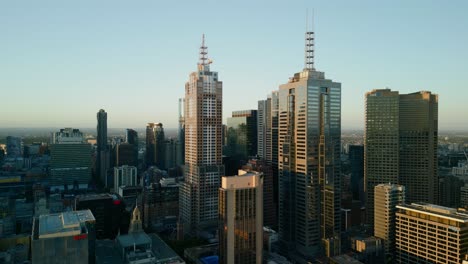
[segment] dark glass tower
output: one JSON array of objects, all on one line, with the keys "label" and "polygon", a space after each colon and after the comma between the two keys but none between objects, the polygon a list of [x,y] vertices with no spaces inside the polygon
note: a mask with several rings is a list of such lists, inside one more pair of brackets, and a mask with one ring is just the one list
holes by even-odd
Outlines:
[{"label": "dark glass tower", "polygon": [[109,166],[109,150],[107,142],[107,112],[101,108],[97,114],[97,156],[96,163],[97,173],[100,178],[104,183],[107,175],[107,170]]},{"label": "dark glass tower", "polygon": [[364,194],[364,145],[350,145],[349,148],[349,158],[351,170],[351,188],[353,200],[357,200],[361,201],[361,205],[363,206],[365,201]]},{"label": "dark glass tower", "polygon": [[247,162],[249,157],[253,157],[257,155],[257,110],[245,110],[243,111],[235,111],[232,113],[232,117],[228,118],[227,123],[228,138],[227,143],[227,153],[231,158],[233,168],[226,167],[226,174],[231,176],[236,174],[239,167]]},{"label": "dark glass tower", "polygon": [[147,166],[152,166],[152,165],[156,166],[161,169],[164,169],[164,150],[165,138],[163,125],[160,123],[148,123],[146,130],[146,162]]}]

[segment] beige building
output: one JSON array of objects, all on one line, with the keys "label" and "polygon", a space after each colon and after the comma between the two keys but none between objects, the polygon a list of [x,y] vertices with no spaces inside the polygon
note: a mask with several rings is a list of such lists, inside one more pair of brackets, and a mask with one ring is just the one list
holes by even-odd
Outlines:
[{"label": "beige building", "polygon": [[438,203],[437,150],[438,112],[438,96],[427,91],[404,94],[388,89],[379,89],[366,93],[366,108],[364,145],[365,149],[364,167],[367,217],[368,224],[374,225],[374,187],[379,184],[384,183],[400,184],[405,186],[407,195],[405,199],[409,202],[419,202]]},{"label": "beige building", "polygon": [[468,251],[468,212],[464,210],[459,210],[426,203],[414,204],[409,205],[398,205],[396,215],[396,263],[461,263]]},{"label": "beige building", "polygon": [[222,184],[219,193],[219,263],[234,264],[234,263],[251,264],[261,264],[263,260],[262,256],[263,246],[263,174],[256,172],[250,172],[239,170],[239,176],[222,177]]},{"label": "beige building", "polygon": [[207,48],[203,39],[200,49],[200,58],[197,71],[190,74],[189,80],[185,86],[185,105],[184,109],[185,135],[185,181],[180,188],[180,214],[184,227],[184,231],[197,236],[203,231],[209,231],[214,233],[217,228],[218,214],[218,192],[221,177],[224,173],[224,167],[222,163],[222,83],[218,78],[218,73],[210,70],[211,61],[207,57]]},{"label": "beige building", "polygon": [[374,236],[383,239],[386,260],[389,261],[392,259],[395,249],[395,220],[396,206],[405,202],[405,187],[400,185],[390,184],[379,184],[374,189],[374,207],[375,205],[374,214]]}]

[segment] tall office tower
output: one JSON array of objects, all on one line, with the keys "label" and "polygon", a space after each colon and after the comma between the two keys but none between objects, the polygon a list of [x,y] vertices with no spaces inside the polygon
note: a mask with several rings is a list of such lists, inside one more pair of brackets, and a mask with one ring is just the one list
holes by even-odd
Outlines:
[{"label": "tall office tower", "polygon": [[396,215],[396,252],[395,263],[444,263],[452,264],[461,263],[467,255],[468,249],[468,216],[467,211],[425,203],[413,203],[410,205],[398,205]]},{"label": "tall office tower", "polygon": [[18,158],[22,156],[23,143],[21,138],[19,137],[7,136],[6,139],[6,154],[7,158]]},{"label": "tall office tower", "polygon": [[135,166],[139,167],[138,166],[138,158],[139,144],[138,135],[137,131],[136,131],[132,129],[127,129],[126,132],[126,137],[125,139],[126,143],[131,144],[134,148],[134,156],[133,160],[137,161]]},{"label": "tall office tower", "polygon": [[438,192],[437,159],[437,96],[425,91],[403,95],[389,89],[380,89],[366,93],[366,121],[364,145],[365,145],[364,172],[365,176],[366,206],[368,224],[373,225],[374,208],[373,189],[376,185],[383,183],[392,183],[404,185],[407,193],[406,200],[411,203],[420,201],[433,203],[437,202]]},{"label": "tall office tower", "polygon": [[83,210],[79,211],[71,211],[62,213],[42,215],[34,219],[31,240],[31,257],[32,263],[44,264],[61,263],[68,263],[72,264],[85,263],[95,263],[95,218],[90,210]]},{"label": "tall office tower", "polygon": [[135,146],[132,144],[126,143],[122,143],[115,146],[115,160],[113,164],[116,166],[128,165],[137,167],[138,165],[138,155],[136,151],[135,153]]},{"label": "tall office tower", "polygon": [[467,208],[468,208],[468,184],[465,184],[464,186],[460,188],[460,207]]},{"label": "tall office tower", "polygon": [[81,184],[87,184],[91,178],[92,150],[91,145],[86,143],[82,134],[78,129],[66,128],[52,134],[52,138],[50,148],[51,159],[50,160],[50,176],[49,185],[54,186],[68,184],[66,185],[74,184],[75,181]]},{"label": "tall office tower", "polygon": [[222,183],[219,189],[219,263],[234,264],[234,263],[251,264],[261,264],[263,260],[262,256],[263,244],[263,174],[256,172],[248,172],[239,170],[239,176],[222,177]]},{"label": "tall office tower", "polygon": [[181,185],[180,196],[180,210],[181,219],[185,226],[184,231],[196,234],[205,229],[216,230],[218,217],[218,189],[220,185],[220,179],[224,172],[224,167],[222,163],[222,83],[218,78],[218,73],[209,70],[211,61],[207,57],[207,49],[204,39],[200,48],[200,59],[198,65],[198,71],[191,73],[189,80],[185,86],[185,182]]},{"label": "tall office tower", "polygon": [[270,116],[268,125],[271,129],[267,130],[267,151],[266,160],[270,165],[272,169],[273,176],[274,198],[274,202],[277,207],[276,210],[279,215],[279,176],[278,162],[279,152],[278,146],[279,116],[279,92],[274,90],[268,98],[268,101],[270,105]]},{"label": "tall office tower", "polygon": [[374,230],[374,236],[384,240],[385,260],[388,263],[392,263],[395,250],[396,210],[397,212],[396,206],[405,202],[405,187],[400,185],[390,184],[380,184],[374,187],[374,207],[375,205],[374,216],[375,221]]},{"label": "tall office tower", "polygon": [[273,173],[271,167],[266,160],[262,159],[250,159],[248,163],[242,166],[242,170],[246,171],[250,171],[261,172],[263,175],[263,226],[267,226],[276,230],[278,223],[277,206],[274,201],[274,193]]},{"label": "tall office tower", "polygon": [[399,172],[400,180],[400,184],[405,186],[407,190],[407,201],[412,202],[417,202],[438,203],[438,162],[437,155],[438,133],[438,96],[427,91],[422,91],[415,93],[400,95],[400,128],[399,126],[400,168]]},{"label": "tall office tower", "polygon": [[136,131],[132,129],[127,128],[126,130],[126,134],[125,139],[126,143],[132,144],[133,145],[138,146],[138,135],[137,131]]},{"label": "tall office tower", "polygon": [[266,161],[272,170],[273,180],[273,192],[274,204],[278,206],[278,133],[278,110],[279,104],[278,95],[278,91],[273,91],[266,100],[260,100],[258,103],[257,133],[258,143],[258,156]]},{"label": "tall office tower", "polygon": [[185,164],[185,126],[184,109],[185,99],[180,97],[179,102],[179,125],[178,129],[177,156],[176,165],[181,165]]},{"label": "tall office tower", "polygon": [[96,166],[99,177],[105,183],[107,176],[107,170],[109,169],[110,155],[107,140],[107,112],[101,108],[97,114],[97,157],[96,161],[97,166]]},{"label": "tall office tower", "polygon": [[283,253],[295,261],[303,263],[310,261],[320,255],[332,256],[339,254],[340,244],[341,218],[340,193],[341,184],[340,180],[341,166],[340,162],[341,136],[341,84],[325,78],[325,74],[315,70],[313,62],[314,54],[314,32],[306,32],[306,46],[305,67],[303,71],[295,74],[286,84],[280,85],[279,94],[279,140],[278,145],[279,155],[279,237]]},{"label": "tall office tower", "polygon": [[374,227],[374,189],[378,184],[387,183],[397,184],[398,182],[399,171],[399,93],[388,89],[383,90],[375,90],[366,94],[365,116],[364,165],[366,201],[367,223]]},{"label": "tall office tower", "polygon": [[146,130],[146,162],[147,166],[155,165],[159,168],[163,168],[164,144],[165,138],[164,131],[162,123],[148,123]]},{"label": "tall office tower", "polygon": [[357,200],[361,201],[361,205],[364,205],[365,201],[364,188],[364,145],[350,145],[349,148],[349,158],[351,170],[351,188],[353,200]]},{"label": "tall office tower", "polygon": [[233,169],[236,171],[247,161],[249,157],[253,157],[257,155],[257,110],[245,110],[243,111],[232,111],[232,117],[227,119],[228,136],[227,145],[229,151],[228,155],[235,161],[236,167]]},{"label": "tall office tower", "polygon": [[269,105],[268,100],[258,100],[257,121],[257,148],[258,146],[257,152],[258,156],[263,159],[266,159],[267,153],[267,134],[270,129],[271,132],[271,128],[267,125],[269,124],[268,120],[269,120],[271,109],[271,100]]},{"label": "tall office tower", "polygon": [[177,140],[172,139],[168,139],[164,141],[163,166],[162,169],[167,170],[175,168],[177,164],[178,152],[179,148],[180,150],[180,145],[179,145]]}]

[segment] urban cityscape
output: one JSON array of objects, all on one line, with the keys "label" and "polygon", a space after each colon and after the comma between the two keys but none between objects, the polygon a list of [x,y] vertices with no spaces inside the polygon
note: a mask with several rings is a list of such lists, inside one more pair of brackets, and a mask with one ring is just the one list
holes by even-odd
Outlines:
[{"label": "urban cityscape", "polygon": [[[348,264],[371,263],[441,263],[468,264],[468,103],[462,87],[428,90],[415,64],[413,83],[421,83],[410,90],[378,82],[362,93],[348,91],[354,89],[339,79],[333,69],[344,65],[327,64],[326,71],[320,67],[328,58],[318,51],[329,43],[319,40],[328,34],[347,45],[345,37],[335,32],[326,33],[325,16],[316,5],[329,12],[331,7],[303,1],[292,9],[303,23],[293,26],[302,33],[283,36],[297,50],[290,50],[288,45],[278,45],[281,55],[270,54],[280,65],[284,56],[293,58],[297,66],[278,73],[283,81],[267,87],[263,98],[248,92],[262,83],[249,68],[237,67],[234,78],[245,78],[247,88],[238,91],[251,106],[225,111],[240,104],[225,90],[234,89],[225,78],[222,53],[244,55],[228,48],[218,47],[214,55],[210,52],[213,45],[222,45],[223,31],[204,33],[204,23],[223,23],[215,20],[211,21],[201,14],[190,37],[194,43],[169,44],[189,51],[190,57],[176,58],[191,69],[178,77],[169,72],[167,78],[175,78],[183,85],[169,88],[155,84],[153,91],[143,91],[145,101],[132,101],[132,93],[142,93],[130,85],[126,91],[108,89],[107,93],[122,96],[120,101],[61,87],[59,96],[46,88],[13,98],[14,89],[13,70],[8,71],[0,85],[5,103],[0,116],[0,263],[11,264],[87,263],[94,264],[258,264],[319,263]],[[393,9],[416,11],[415,21],[434,19],[427,13],[440,12],[445,19],[463,13],[463,37],[449,41],[468,43],[467,5],[461,2],[445,9],[433,2],[422,8],[423,1],[410,7],[400,2]],[[169,106],[176,112],[127,113],[128,119],[115,121],[117,114],[132,108],[151,109],[151,104]],[[435,60],[429,78],[450,78]],[[240,58],[244,64],[258,64],[258,72],[268,72],[268,64],[256,62],[255,58]],[[28,9],[37,13],[62,12],[64,7],[49,8],[36,6]],[[12,14],[5,25],[13,27],[14,13],[25,11],[20,7],[4,6]],[[24,116],[31,116],[44,126],[28,127],[22,124],[29,122]],[[79,101],[80,108],[60,103],[61,97]],[[395,70],[386,72],[393,78],[405,78],[410,75]],[[173,72],[174,62],[165,61],[161,71]],[[84,123],[66,115],[70,112],[80,112]],[[229,5],[210,10],[223,12],[229,20]],[[181,15],[191,13],[189,6],[180,2]],[[349,71],[368,65],[356,63],[344,66]],[[158,6],[171,17],[174,6]],[[362,58],[372,57],[372,51],[360,49]],[[347,120],[358,111],[362,121]],[[114,75],[115,81],[126,83],[124,75]],[[468,59],[466,49],[453,51]],[[373,71],[380,76],[387,70],[376,67]],[[47,98],[36,105],[30,97]],[[49,111],[50,115],[36,116],[36,112]],[[109,70],[115,66],[116,61],[108,61]],[[140,118],[149,115],[153,117],[141,123]],[[132,34],[141,34],[141,29],[131,29]],[[92,108],[92,114],[78,109]],[[9,68],[8,59],[0,67]],[[94,109],[94,101],[104,103]],[[194,12],[206,9],[192,6]],[[367,78],[356,73],[355,79]],[[175,89],[180,96],[172,98]],[[444,120],[449,115],[455,122]],[[247,10],[247,6],[233,11]]]}]

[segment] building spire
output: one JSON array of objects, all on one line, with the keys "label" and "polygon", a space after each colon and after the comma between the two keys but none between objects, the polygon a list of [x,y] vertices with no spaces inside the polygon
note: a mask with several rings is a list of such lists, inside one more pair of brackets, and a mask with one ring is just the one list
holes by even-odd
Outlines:
[{"label": "building spire", "polygon": [[207,49],[209,47],[205,46],[205,36],[203,33],[202,38],[202,43],[200,47],[199,61],[199,65],[201,65],[205,66],[209,64],[209,61],[207,55],[208,54]]},{"label": "building spire", "polygon": [[308,15],[308,10],[306,13],[306,23],[305,44],[305,66],[304,70],[315,70],[314,65],[314,55],[315,49],[314,40],[315,36],[314,31],[314,12],[312,12],[312,21],[310,30],[308,26],[309,22]]}]

